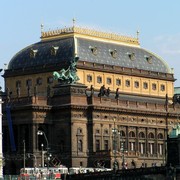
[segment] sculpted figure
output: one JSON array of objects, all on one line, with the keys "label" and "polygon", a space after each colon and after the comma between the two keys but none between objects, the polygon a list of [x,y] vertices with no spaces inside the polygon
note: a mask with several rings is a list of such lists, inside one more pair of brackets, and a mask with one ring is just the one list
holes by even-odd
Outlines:
[{"label": "sculpted figure", "polygon": [[101,85],[100,91],[98,95],[98,97],[104,96],[106,92],[106,89],[104,84],[102,87]]},{"label": "sculpted figure", "polygon": [[115,99],[118,99],[119,97],[119,88],[117,88],[116,91]]},{"label": "sculpted figure", "polygon": [[79,58],[77,57],[76,57],[70,62],[70,66],[65,70],[66,69],[61,69],[60,72],[53,72],[53,75],[55,80],[59,80],[60,83],[64,84],[68,84],[73,83],[79,80],[79,78],[76,73],[77,69],[76,71],[76,64]]}]

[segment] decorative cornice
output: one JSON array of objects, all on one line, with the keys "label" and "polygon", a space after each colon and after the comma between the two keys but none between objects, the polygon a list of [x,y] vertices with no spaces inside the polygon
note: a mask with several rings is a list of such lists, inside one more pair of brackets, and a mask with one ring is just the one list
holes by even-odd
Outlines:
[{"label": "decorative cornice", "polygon": [[41,39],[44,40],[48,39],[52,39],[63,36],[69,34],[79,34],[87,36],[92,36],[94,37],[107,39],[116,41],[123,42],[130,44],[139,45],[139,41],[137,37],[136,38],[132,37],[125,36],[113,33],[102,32],[100,31],[84,28],[78,27],[73,26],[73,27],[66,28],[54,30],[44,32],[43,30],[41,33]]}]

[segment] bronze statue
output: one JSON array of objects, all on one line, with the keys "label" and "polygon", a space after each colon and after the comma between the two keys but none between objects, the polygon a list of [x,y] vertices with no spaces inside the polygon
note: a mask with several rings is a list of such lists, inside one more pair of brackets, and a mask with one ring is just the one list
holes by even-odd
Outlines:
[{"label": "bronze statue", "polygon": [[70,66],[66,69],[61,69],[60,72],[55,71],[54,73],[53,71],[53,75],[55,80],[60,80],[58,81],[62,84],[69,84],[77,82],[79,79],[79,78],[76,73],[77,72],[76,67],[77,62],[79,58],[80,57],[76,57],[72,60],[71,61]]}]

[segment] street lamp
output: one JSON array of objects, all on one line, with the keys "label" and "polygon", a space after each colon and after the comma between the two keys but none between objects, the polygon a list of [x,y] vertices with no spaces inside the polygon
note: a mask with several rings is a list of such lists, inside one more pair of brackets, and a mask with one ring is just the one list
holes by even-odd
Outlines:
[{"label": "street lamp", "polygon": [[122,131],[119,132],[120,136],[120,151],[122,154],[122,169],[127,169],[127,164],[125,162],[125,154],[127,154],[127,151],[124,146],[126,145],[124,144],[125,142],[122,137],[124,135],[122,133],[124,132]]},{"label": "street lamp", "polygon": [[43,149],[44,145],[42,144],[41,143],[42,153],[42,158],[41,163],[42,165],[40,166],[44,167],[44,150]]},{"label": "street lamp", "polygon": [[[43,134],[47,144],[47,154],[46,152],[47,158],[47,162],[48,160],[47,167],[48,171],[49,169],[49,159],[50,161],[49,156],[49,144],[46,134],[45,135],[44,131],[40,130],[38,130],[37,135],[41,135],[42,136]],[[42,158],[44,159],[44,153],[42,152],[43,153],[43,157]],[[42,147],[43,149],[43,145],[41,145]],[[44,163],[43,161],[45,160],[43,160],[41,161]],[[43,165],[44,167],[44,164]]]},{"label": "street lamp", "polygon": [[122,131],[120,131],[120,139],[121,141],[120,146],[120,150],[122,154],[122,169],[125,169],[125,165],[124,152],[124,142],[122,140]]},{"label": "street lamp", "polygon": [[114,121],[114,128],[112,129],[113,137],[113,151],[114,157],[113,170],[116,171],[120,168],[119,167],[116,154],[117,148],[117,140],[118,136],[117,138],[118,132],[118,131],[115,127],[115,118]]}]

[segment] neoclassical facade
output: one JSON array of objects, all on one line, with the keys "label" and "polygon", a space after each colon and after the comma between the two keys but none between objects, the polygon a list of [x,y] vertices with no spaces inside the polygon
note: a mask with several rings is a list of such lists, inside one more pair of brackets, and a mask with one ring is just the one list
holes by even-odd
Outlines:
[{"label": "neoclassical facade", "polygon": [[[112,167],[116,161],[121,169],[124,162],[130,168],[135,164],[136,167],[158,165],[166,164],[166,142],[168,131],[174,125],[178,123],[179,106],[173,103],[174,89],[174,74],[165,61],[155,54],[144,49],[140,46],[139,39],[72,26],[73,27],[44,32],[41,32],[41,41],[24,48],[15,55],[10,61],[7,69],[4,74],[6,93],[4,108],[3,125],[3,144],[5,160],[5,173],[18,173],[21,167],[37,165],[35,166],[57,166],[62,164],[68,167],[77,167],[82,166],[86,167],[101,166]],[[65,81],[73,78],[71,69],[75,58],[78,59],[75,65],[75,71],[79,80],[71,83],[73,81]],[[61,76],[61,80],[54,77],[54,72],[58,72]],[[44,132],[42,136],[37,134],[38,131]],[[30,156],[26,156],[27,152]]]}]

